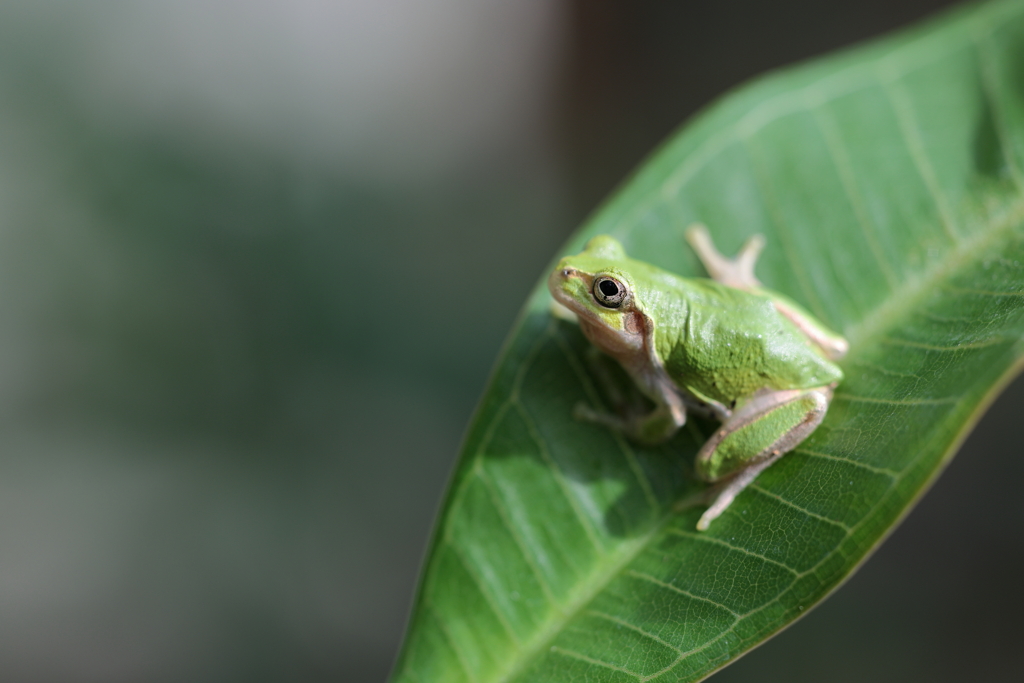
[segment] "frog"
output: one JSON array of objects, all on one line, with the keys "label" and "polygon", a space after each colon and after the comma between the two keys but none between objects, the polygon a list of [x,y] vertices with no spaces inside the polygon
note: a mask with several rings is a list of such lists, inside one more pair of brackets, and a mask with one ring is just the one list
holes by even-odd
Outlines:
[{"label": "frog", "polygon": [[760,234],[750,237],[731,260],[718,252],[705,225],[693,224],[684,235],[710,277],[684,277],[629,256],[620,242],[607,234],[591,238],[581,253],[562,258],[548,277],[548,287],[557,306],[575,318],[584,336],[603,358],[616,362],[653,407],[642,414],[625,415],[577,405],[576,417],[610,428],[643,445],[656,445],[672,438],[692,413],[721,423],[696,452],[693,470],[696,478],[707,484],[693,503],[707,506],[696,527],[704,532],[762,472],[801,443],[821,424],[844,374],[838,362],[848,351],[848,342],[788,296],[764,286],[755,276],[755,265],[766,243]]}]

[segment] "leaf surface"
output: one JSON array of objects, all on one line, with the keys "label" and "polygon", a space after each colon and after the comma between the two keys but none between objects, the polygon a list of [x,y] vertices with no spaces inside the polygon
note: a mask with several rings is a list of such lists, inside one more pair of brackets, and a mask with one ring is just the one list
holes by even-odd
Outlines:
[{"label": "leaf surface", "polygon": [[692,457],[714,424],[693,420],[668,445],[640,448],[599,427],[571,419],[574,404],[604,405],[583,356],[587,344],[575,326],[551,318],[546,290],[538,285],[510,339],[472,425],[443,509],[394,681],[414,683],[698,681],[785,627],[836,588],[889,532],[947,462],[979,415],[1020,365],[1024,342],[1024,2],[1002,2],[970,7],[888,39],[762,79],[729,96],[683,129],[568,244],[564,253],[576,253],[593,234],[612,234],[634,256],[683,275],[704,275],[681,235],[692,221],[706,222],[723,253],[734,253],[748,235],[762,233],[768,242],[757,271],[763,283],[794,298],[851,341],[845,374],[825,421],[808,440],[762,474],[705,533],[693,530],[701,510],[673,511],[674,504],[694,491]]}]

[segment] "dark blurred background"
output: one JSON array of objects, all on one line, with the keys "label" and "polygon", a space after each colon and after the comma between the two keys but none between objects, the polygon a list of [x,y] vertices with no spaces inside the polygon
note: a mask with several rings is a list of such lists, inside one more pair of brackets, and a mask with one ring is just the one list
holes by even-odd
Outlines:
[{"label": "dark blurred background", "polygon": [[[3,681],[384,681],[396,653],[431,523],[471,411],[519,306],[567,236],[658,142],[696,110],[744,79],[904,26],[948,3],[920,0],[678,2],[585,0],[314,0],[182,3],[13,0],[0,5],[0,675]],[[811,616],[718,676],[717,681],[906,681],[1023,680],[1020,570],[1024,556],[1019,415],[1024,386],[1018,383],[996,405],[938,485],[863,571]]]}]

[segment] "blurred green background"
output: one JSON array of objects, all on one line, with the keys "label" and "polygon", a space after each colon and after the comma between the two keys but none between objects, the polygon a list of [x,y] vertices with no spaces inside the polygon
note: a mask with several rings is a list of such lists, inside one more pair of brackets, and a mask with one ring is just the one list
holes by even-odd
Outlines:
[{"label": "blurred green background", "polygon": [[[749,77],[904,25],[948,3],[924,0],[674,2],[589,0],[315,0],[183,3],[15,0],[0,4],[0,679],[7,681],[383,681],[398,648],[427,536],[465,425],[518,308],[566,237],[657,143],[698,108]],[[1016,501],[1024,474],[1018,425],[1024,384],[1017,382],[994,408],[936,488],[864,570],[816,613],[714,679],[718,681],[1019,680],[1024,512]]]}]

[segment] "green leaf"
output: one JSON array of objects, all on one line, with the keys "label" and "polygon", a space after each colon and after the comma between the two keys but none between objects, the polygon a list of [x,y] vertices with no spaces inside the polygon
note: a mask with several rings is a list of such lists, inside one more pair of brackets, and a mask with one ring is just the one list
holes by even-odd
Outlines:
[{"label": "green leaf", "polygon": [[[1024,2],[1004,2],[969,7],[901,35],[765,78],[724,99],[671,140],[566,247],[576,252],[590,236],[606,232],[622,240],[630,254],[682,274],[703,274],[681,235],[692,220],[708,224],[722,252],[731,253],[753,232],[768,237],[758,274],[767,285],[792,296],[852,342],[843,366],[846,375],[824,423],[803,445],[771,467],[703,534],[693,530],[701,510],[673,511],[673,504],[696,489],[689,475],[694,452],[712,424],[694,422],[667,446],[646,450],[569,416],[576,402],[602,403],[582,358],[586,343],[576,328],[549,316],[547,293],[538,285],[505,351],[471,428],[440,519],[402,656],[392,679],[397,682],[699,681],[795,620],[839,585],[894,526],[940,471],[983,410],[1021,364],[1024,316]],[[490,286],[510,286],[504,272]]]}]

